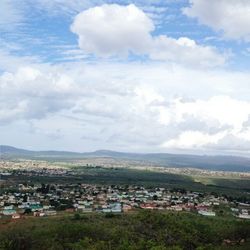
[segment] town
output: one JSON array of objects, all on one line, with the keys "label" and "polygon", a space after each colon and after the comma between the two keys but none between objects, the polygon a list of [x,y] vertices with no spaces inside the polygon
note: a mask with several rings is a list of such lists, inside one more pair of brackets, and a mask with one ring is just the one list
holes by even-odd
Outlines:
[{"label": "town", "polygon": [[227,212],[221,208],[226,208],[230,211],[231,215],[241,219],[250,219],[250,204],[230,201],[225,197],[214,194],[206,194],[182,190],[169,190],[165,188],[148,188],[137,185],[93,185],[81,183],[75,184],[30,184],[24,183],[5,187],[0,196],[0,219],[9,218],[14,220],[31,216],[37,217],[52,216],[68,213],[116,213],[127,213],[136,211],[142,209],[179,212],[184,211],[192,213],[197,213],[204,216],[218,216]]},{"label": "town", "polygon": [[115,169],[120,169],[143,170],[157,172],[162,173],[179,174],[189,176],[217,177],[226,178],[239,178],[247,180],[250,179],[250,172],[219,171],[187,167],[183,168],[160,166],[159,165],[143,161],[135,161],[123,159],[103,158],[87,158],[85,159],[72,160],[62,161],[64,160],[56,161],[37,160],[23,159],[0,159],[0,176],[10,173],[14,171],[23,175],[37,174],[38,175],[44,174],[55,175],[79,175],[79,171],[92,167],[96,168]]}]

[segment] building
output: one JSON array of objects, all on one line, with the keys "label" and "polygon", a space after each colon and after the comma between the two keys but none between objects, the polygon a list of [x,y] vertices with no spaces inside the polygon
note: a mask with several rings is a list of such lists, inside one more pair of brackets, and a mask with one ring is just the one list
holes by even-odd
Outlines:
[{"label": "building", "polygon": [[238,218],[245,219],[250,219],[250,215],[248,214],[239,214]]},{"label": "building", "polygon": [[210,216],[214,217],[216,215],[215,212],[211,211],[200,210],[199,209],[198,214],[205,216]]},{"label": "building", "polygon": [[21,217],[21,215],[17,213],[16,213],[12,215],[12,219],[20,219]]},{"label": "building", "polygon": [[12,209],[4,209],[2,212],[2,214],[8,216],[13,216],[11,215],[16,214],[16,210]]}]

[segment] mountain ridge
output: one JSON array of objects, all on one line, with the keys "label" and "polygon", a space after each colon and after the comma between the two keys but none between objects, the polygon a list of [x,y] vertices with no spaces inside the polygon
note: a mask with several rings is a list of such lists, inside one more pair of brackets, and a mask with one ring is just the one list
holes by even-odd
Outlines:
[{"label": "mountain ridge", "polygon": [[159,153],[134,153],[120,152],[109,150],[99,150],[92,152],[82,152],[60,151],[53,150],[39,151],[35,151],[23,149],[18,148],[6,145],[0,145],[0,157],[5,159],[6,158],[15,158],[19,157],[41,159],[45,158],[54,159],[73,159],[96,158],[103,158],[107,157],[109,158],[142,161],[162,166],[171,167],[193,167],[203,169],[215,170],[230,171],[235,171],[250,172],[250,158],[237,156],[208,155],[195,155],[181,154]]}]

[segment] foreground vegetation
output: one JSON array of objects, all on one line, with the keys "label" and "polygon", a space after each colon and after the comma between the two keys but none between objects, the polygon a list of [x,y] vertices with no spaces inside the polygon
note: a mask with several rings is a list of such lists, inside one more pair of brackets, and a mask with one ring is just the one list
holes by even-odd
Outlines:
[{"label": "foreground vegetation", "polygon": [[2,221],[0,225],[0,250],[39,249],[44,250],[55,249],[82,250],[80,249],[101,250],[161,250],[170,249],[174,250],[183,249],[242,249],[250,249],[250,222],[218,217],[214,218],[201,217],[201,216],[188,213],[166,213],[157,212],[144,211],[136,213],[122,215],[106,214],[107,215],[99,214],[81,215],[79,214],[46,218],[34,218],[22,219],[18,221]]}]

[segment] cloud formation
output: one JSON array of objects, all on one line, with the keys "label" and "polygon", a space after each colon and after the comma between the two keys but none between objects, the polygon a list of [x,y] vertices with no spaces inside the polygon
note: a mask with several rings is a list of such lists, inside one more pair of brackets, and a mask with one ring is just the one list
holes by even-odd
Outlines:
[{"label": "cloud formation", "polygon": [[199,45],[193,40],[186,37],[181,37],[177,39],[162,35],[152,35],[152,32],[155,31],[155,26],[152,20],[140,9],[134,5],[122,6],[114,4],[110,5],[104,5],[91,8],[82,12],[76,16],[70,30],[78,35],[79,46],[84,52],[93,54],[102,57],[121,56],[125,56],[131,53],[142,56],[147,56],[153,60],[169,61],[188,65],[213,66],[219,66],[224,64],[226,60],[226,56],[220,53],[214,48],[210,46],[205,46]]},{"label": "cloud formation", "polygon": [[130,51],[136,53],[142,53],[146,51],[150,45],[151,41],[150,33],[154,28],[153,22],[139,9],[133,5],[126,6],[114,5],[105,5],[97,7],[91,8],[77,15],[70,29],[79,36],[79,46],[88,53],[94,53],[98,55],[108,55],[126,54]]},{"label": "cloud formation", "polygon": [[0,100],[1,104],[0,113],[0,122],[4,123],[20,119],[40,119],[46,116],[50,113],[56,112],[64,108],[68,108],[73,100],[74,93],[72,93],[78,89],[73,87],[72,79],[63,74],[59,74],[55,72],[51,72],[47,74],[43,71],[34,67],[29,66],[25,67],[19,67],[15,73],[6,72],[0,76],[0,88],[1,96]]},{"label": "cloud formation", "polygon": [[8,29],[12,29],[16,26],[21,24],[24,20],[24,17],[22,11],[17,7],[15,2],[10,0],[1,0],[0,3],[0,8],[1,12],[0,19],[0,29],[4,30]]},{"label": "cloud formation", "polygon": [[[49,66],[43,65],[23,66],[12,72],[6,72],[0,76],[0,124],[2,129],[0,135],[10,124],[29,123],[31,127],[26,136],[33,133],[45,136],[55,144],[60,145],[61,141],[74,141],[76,146],[86,142],[92,149],[105,148],[121,150],[151,151],[188,150],[219,152],[236,152],[240,151],[248,153],[247,146],[250,141],[250,128],[249,124],[250,108],[250,101],[242,95],[248,86],[249,75],[245,74],[208,71],[187,70],[181,67],[173,67],[160,64],[144,64],[135,63],[130,65],[126,64],[93,64],[73,63],[62,65]],[[237,82],[241,82],[242,89],[230,93],[231,88],[236,89]],[[230,145],[226,148],[226,143],[230,138]],[[206,93],[199,90],[206,89]],[[211,85],[211,81],[217,84]]]},{"label": "cloud formation", "polygon": [[187,15],[188,17],[197,18],[200,23],[206,25],[210,27],[215,31],[222,32],[225,38],[230,39],[243,40],[250,43],[250,1],[246,0],[209,0],[211,1],[203,0],[189,0],[191,6],[183,9],[183,13]]},{"label": "cloud formation", "polygon": [[[0,25],[5,26],[6,20],[11,21],[12,31],[8,30],[1,39],[0,58],[0,144],[10,144],[22,147],[84,151],[103,149],[139,152],[174,152],[242,154],[249,155],[250,133],[249,70],[239,71],[240,64],[234,69],[236,63],[244,64],[246,58],[240,58],[243,54],[241,48],[247,51],[247,44],[205,39],[207,33],[218,38],[221,31],[226,38],[248,41],[248,14],[243,15],[248,9],[248,3],[243,1],[209,1],[209,5],[204,1],[190,1],[191,5],[183,11],[186,15],[198,18],[200,23],[204,23],[218,32],[213,32],[202,25],[194,24],[193,20],[182,15],[180,6],[184,6],[183,1],[147,0],[135,0],[110,1],[96,0],[91,1],[71,0],[38,0],[35,8],[32,0],[27,0],[17,5],[17,0],[10,1],[4,0],[0,5],[5,6],[6,13],[0,17]],[[231,64],[225,64],[227,57],[222,51],[230,51],[230,47],[237,55],[231,59]],[[15,27],[26,20],[19,30]],[[184,38],[183,29],[187,30]],[[224,23],[227,18],[230,24]],[[232,5],[238,7],[233,10]]]}]

